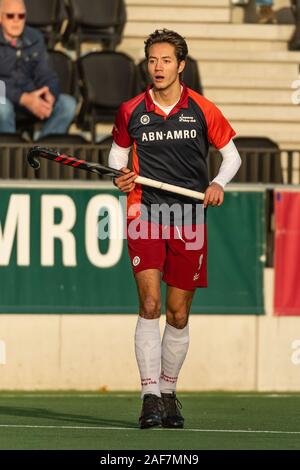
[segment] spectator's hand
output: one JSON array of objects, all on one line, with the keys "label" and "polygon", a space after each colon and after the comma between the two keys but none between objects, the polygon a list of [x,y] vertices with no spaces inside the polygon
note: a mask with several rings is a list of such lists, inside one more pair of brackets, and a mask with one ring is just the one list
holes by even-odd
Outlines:
[{"label": "spectator's hand", "polygon": [[222,186],[216,183],[211,183],[210,185],[205,192],[204,206],[205,208],[209,205],[215,206],[219,206],[223,203],[224,199],[224,190]]},{"label": "spectator's hand", "polygon": [[25,107],[33,114],[42,120],[49,118],[53,110],[53,106],[46,101],[43,97],[46,93],[49,93],[49,87],[43,87],[39,89],[29,93],[22,93],[20,100],[20,104]]},{"label": "spectator's hand", "polygon": [[55,98],[49,90],[48,88],[48,91],[44,93],[43,98],[46,102],[52,106],[53,109],[53,107],[55,102]]},{"label": "spectator's hand", "polygon": [[137,175],[132,172],[129,168],[124,167],[120,170],[124,173],[124,176],[122,176],[114,178],[114,182],[117,187],[123,192],[130,192],[135,186],[134,180],[137,178]]}]

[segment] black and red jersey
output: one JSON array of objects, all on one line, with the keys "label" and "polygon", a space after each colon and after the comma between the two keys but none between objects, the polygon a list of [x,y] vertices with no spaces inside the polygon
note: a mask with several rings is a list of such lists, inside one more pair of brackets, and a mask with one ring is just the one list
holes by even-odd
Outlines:
[{"label": "black and red jersey", "polygon": [[[122,104],[117,115],[113,132],[113,138],[117,145],[126,148],[133,146],[133,171],[139,175],[199,191],[204,192],[209,184],[207,166],[207,157],[210,143],[219,149],[227,145],[235,134],[229,123],[218,108],[211,102],[199,94],[182,84],[183,88],[180,99],[168,116],[155,105],[150,95],[149,90]],[[159,190],[136,185],[135,189],[128,194],[128,209],[133,204],[143,203],[147,208],[154,204],[161,204],[165,203],[169,205],[190,203],[192,201],[185,197]],[[138,213],[130,216],[135,218]]]}]

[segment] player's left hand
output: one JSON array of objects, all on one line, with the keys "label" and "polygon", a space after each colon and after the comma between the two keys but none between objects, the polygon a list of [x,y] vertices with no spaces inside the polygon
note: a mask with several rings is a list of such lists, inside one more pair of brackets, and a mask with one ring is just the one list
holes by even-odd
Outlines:
[{"label": "player's left hand", "polygon": [[222,186],[214,182],[210,184],[210,186],[206,189],[205,193],[204,206],[205,209],[208,205],[215,206],[219,206],[223,203],[224,199],[224,190]]}]

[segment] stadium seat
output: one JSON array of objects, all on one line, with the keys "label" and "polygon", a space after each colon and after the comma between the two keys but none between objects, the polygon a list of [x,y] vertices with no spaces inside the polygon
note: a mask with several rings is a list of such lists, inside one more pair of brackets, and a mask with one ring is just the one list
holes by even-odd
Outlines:
[{"label": "stadium seat", "polygon": [[21,134],[17,133],[0,133],[0,145],[11,144],[17,144],[24,143],[29,142],[23,138]]},{"label": "stadium seat", "polygon": [[137,94],[137,68],[132,58],[123,53],[103,51],[90,53],[80,58],[77,62],[83,103],[78,119],[78,125],[84,128],[88,127],[92,134],[92,140],[95,142],[96,133],[95,128],[97,122],[108,123],[113,123],[119,107],[121,103],[128,100]]},{"label": "stadium seat", "polygon": [[126,20],[126,9],[124,0],[88,0],[88,6],[86,0],[69,0],[66,6],[69,17],[69,21],[64,34],[64,44],[70,48],[74,47],[77,53],[78,58],[81,53],[81,44],[84,42],[100,43],[104,50],[115,50],[116,46],[121,42],[123,32]]},{"label": "stadium seat", "polygon": [[293,0],[291,1],[292,7],[292,11],[295,19],[295,23],[296,25],[295,30],[288,44],[288,48],[292,51],[296,50],[300,50],[300,0]]},{"label": "stadium seat", "polygon": [[277,143],[266,137],[239,137],[233,140],[240,153],[243,162],[239,171],[234,179],[234,182],[272,183],[283,183],[283,173],[281,165],[279,147]]},{"label": "stadium seat", "polygon": [[16,125],[17,133],[21,134],[26,133],[29,139],[33,139],[34,127],[38,120],[39,119],[34,116],[29,114],[28,115],[17,111],[16,114]]},{"label": "stadium seat", "polygon": [[48,143],[60,145],[69,145],[80,146],[85,145],[90,143],[89,141],[85,139],[82,135],[76,134],[51,134],[46,136],[42,137],[36,141],[37,144],[46,143]]},{"label": "stadium seat", "polygon": [[[232,181],[236,183],[262,183],[266,184],[270,183],[283,184],[283,172],[281,164],[279,147],[275,142],[268,138],[262,137],[239,137],[234,139],[235,144],[240,154],[242,160],[242,164],[238,172]],[[217,149],[211,148],[208,162],[209,178],[211,180],[215,177],[222,161],[221,155]]]},{"label": "stadium seat", "polygon": [[43,34],[48,48],[54,48],[55,44],[61,40],[61,34],[62,24],[66,16],[65,4],[63,0],[25,0],[27,12],[27,24],[32,27],[39,29]]},{"label": "stadium seat", "polygon": [[[201,82],[199,70],[198,65],[196,60],[189,56],[188,56],[186,61],[186,65],[183,74],[183,82],[190,88],[203,95],[203,88]],[[146,89],[147,85],[151,83],[150,76],[149,78],[147,67],[147,59],[144,59],[139,62],[138,67],[140,78],[140,86],[142,90]]]},{"label": "stadium seat", "polygon": [[56,72],[58,76],[60,85],[60,89],[61,93],[70,94],[68,95],[77,96],[78,94],[78,90],[76,90],[77,81],[76,72],[76,68],[73,62],[70,57],[66,54],[60,51],[54,50],[49,50],[48,53],[50,63],[52,67]]},{"label": "stadium seat", "polygon": [[295,16],[294,16],[292,7],[284,7],[275,11],[275,13],[276,19],[278,24],[295,24]]}]

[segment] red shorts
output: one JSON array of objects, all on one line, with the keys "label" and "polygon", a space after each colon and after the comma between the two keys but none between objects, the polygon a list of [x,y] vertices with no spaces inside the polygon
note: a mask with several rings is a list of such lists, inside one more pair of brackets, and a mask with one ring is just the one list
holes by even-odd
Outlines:
[{"label": "red shorts", "polygon": [[128,249],[132,267],[135,274],[141,271],[149,269],[159,269],[163,274],[163,281],[169,285],[175,287],[185,290],[192,291],[198,287],[207,287],[207,237],[206,224],[186,226],[164,226],[149,222],[135,219],[134,221],[128,221],[127,230]]}]

